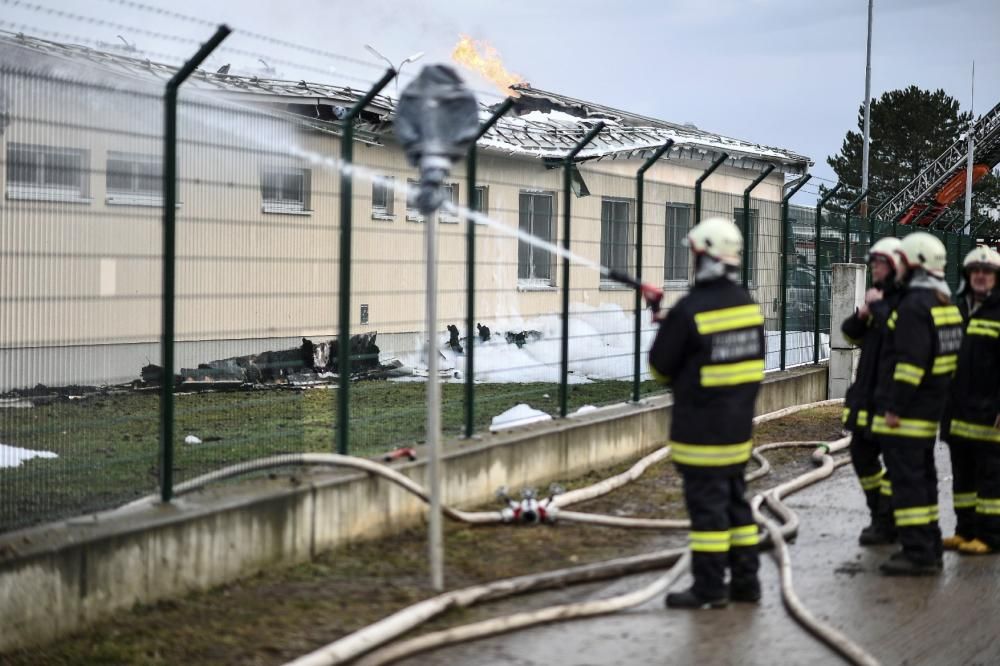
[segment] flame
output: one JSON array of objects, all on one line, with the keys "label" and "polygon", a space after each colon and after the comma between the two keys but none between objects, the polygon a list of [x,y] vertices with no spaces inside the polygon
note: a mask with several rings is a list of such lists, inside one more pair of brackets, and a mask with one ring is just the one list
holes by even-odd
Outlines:
[{"label": "flame", "polygon": [[505,95],[516,94],[508,88],[513,85],[522,82],[523,78],[519,75],[507,71],[503,64],[499,54],[495,48],[486,41],[475,41],[465,35],[460,35],[460,39],[451,53],[452,60],[463,67],[476,72],[496,85]]}]

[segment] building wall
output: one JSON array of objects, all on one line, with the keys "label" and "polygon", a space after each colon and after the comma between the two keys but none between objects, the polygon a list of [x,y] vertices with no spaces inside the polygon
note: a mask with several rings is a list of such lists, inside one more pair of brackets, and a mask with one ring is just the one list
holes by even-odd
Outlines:
[{"label": "building wall", "polygon": [[[115,349],[148,350],[160,337],[162,266],[162,206],[125,204],[110,198],[105,185],[109,150],[162,158],[162,105],[159,94],[119,83],[114,86],[41,79],[3,70],[0,80],[11,122],[2,135],[4,196],[0,202],[0,292],[4,313],[0,334],[0,355],[6,366],[0,389],[36,383],[32,369],[46,366],[46,350],[76,349],[87,356],[65,381],[110,382],[137,376],[134,354],[128,355],[128,370],[115,366]],[[334,337],[338,323],[340,177],[336,167],[340,139],[244,107],[194,94],[183,97],[179,128],[176,291],[176,337],[190,353],[177,360],[181,366],[243,352],[257,340],[260,352],[288,339]],[[363,173],[354,179],[353,206],[352,332],[378,331],[380,335],[415,333],[424,329],[424,223],[407,216],[404,183],[417,176],[391,138],[382,146],[357,143],[353,154]],[[527,289],[517,279],[517,238],[477,224],[477,321],[524,322],[561,311],[562,268],[555,264],[551,287]],[[85,197],[75,202],[16,199],[6,175],[9,143],[86,149],[88,157]],[[541,160],[480,151],[479,182],[488,188],[488,215],[510,229],[517,229],[519,194],[526,191],[551,192],[555,198],[554,242],[562,242],[562,171],[545,168]],[[572,251],[595,263],[600,259],[602,198],[631,199],[630,216],[634,224],[636,160],[605,160],[579,165],[591,196],[572,199]],[[665,202],[693,203],[693,184],[709,162],[661,161],[646,174],[643,278],[657,284],[663,277]],[[441,326],[465,320],[465,225],[443,215],[440,222],[439,303]],[[774,174],[755,191],[762,214],[756,294],[771,318],[777,262],[777,210],[782,178]],[[309,211],[262,211],[261,169],[276,167],[310,170]],[[605,283],[591,267],[574,263],[570,271],[572,309],[618,306],[627,312],[634,304],[634,291]],[[712,213],[732,216],[733,204],[756,173],[724,166],[706,181],[703,218]],[[370,173],[395,178],[392,219],[372,214]],[[458,184],[460,203],[467,203],[464,165],[458,165],[450,181]],[[671,284],[668,303],[684,292]],[[361,324],[361,305],[367,306],[368,322]]]}]

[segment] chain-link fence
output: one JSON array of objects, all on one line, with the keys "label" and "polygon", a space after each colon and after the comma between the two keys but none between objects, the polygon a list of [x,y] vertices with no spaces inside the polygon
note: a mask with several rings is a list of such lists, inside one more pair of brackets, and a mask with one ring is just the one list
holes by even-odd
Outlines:
[{"label": "chain-link fence", "polygon": [[[459,163],[444,185],[449,206],[439,214],[439,320],[428,337],[425,316],[425,221],[407,199],[416,176],[389,131],[394,99],[379,93],[357,111],[350,173],[344,174],[344,118],[364,94],[348,88],[196,70],[180,90],[175,142],[165,142],[163,85],[178,69],[5,33],[0,78],[4,199],[0,208],[0,302],[0,531],[120,505],[215,469],[272,454],[339,450],[367,457],[424,441],[428,353],[439,356],[444,434],[454,437],[640,398],[661,390],[647,375],[645,357],[657,327],[632,288],[608,279],[597,268],[620,270],[664,289],[667,308],[688,290],[695,267],[683,239],[696,220],[721,215],[746,229],[746,285],[766,316],[768,371],[821,361],[828,356],[831,263],[863,259],[870,240],[867,220],[823,212],[785,202],[780,172],[743,194],[760,170],[737,168],[709,177],[699,197],[689,184],[709,163],[673,159],[669,152],[645,174],[640,227],[636,172],[648,150],[623,161],[583,161],[568,165],[481,148],[474,182]],[[471,225],[457,209],[466,205],[486,216]],[[963,238],[944,234],[951,255],[961,254]],[[575,258],[567,266],[551,245],[566,245]],[[168,187],[170,162],[176,162],[176,195]]]}]

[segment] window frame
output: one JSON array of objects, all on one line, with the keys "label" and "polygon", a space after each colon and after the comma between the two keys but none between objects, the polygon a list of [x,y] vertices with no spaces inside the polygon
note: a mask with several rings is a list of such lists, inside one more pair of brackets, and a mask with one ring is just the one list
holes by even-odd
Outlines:
[{"label": "window frame", "polygon": [[[6,198],[14,200],[28,200],[54,202],[90,204],[93,200],[90,196],[90,153],[89,149],[16,142],[8,142],[6,152],[6,173],[5,178]],[[55,168],[45,163],[54,156],[71,156],[79,159],[79,166],[73,170],[78,172],[78,184],[74,186],[66,186],[44,182],[46,171]],[[45,158],[31,166],[37,171],[33,183],[13,180],[14,174],[21,168],[13,157],[13,151],[25,150]]]},{"label": "window frame", "polygon": [[[105,180],[105,203],[109,205],[128,205],[161,207],[163,203],[162,182],[163,178],[162,169],[162,161],[155,155],[108,150],[106,157]],[[112,187],[111,181],[112,173],[111,165],[112,161],[128,162],[132,169],[129,175],[133,186],[126,190],[122,190]],[[141,164],[151,164],[158,165],[160,173],[156,176],[157,182],[156,191],[145,191],[138,189],[137,185],[141,176],[134,167]]]},{"label": "window frame", "polygon": [[[395,220],[395,194],[396,190],[394,177],[388,176],[380,176],[378,180],[372,182],[371,215],[372,219],[386,221],[391,221]],[[384,206],[376,206],[375,199],[376,187],[382,186],[385,189],[386,201]]]},{"label": "window frame", "polygon": [[686,238],[687,234],[693,226],[693,205],[681,202],[666,202],[665,207],[664,230],[664,265],[663,284],[665,289],[685,289],[690,286],[693,274],[693,264],[690,251],[682,241],[679,246],[681,254],[684,258],[685,270],[684,268],[685,277],[681,278],[674,275],[673,271],[668,279],[667,272],[673,263],[668,260],[668,255],[672,250],[670,234],[670,219],[671,211],[687,211],[687,224],[681,239]]},{"label": "window frame", "polygon": [[[295,166],[266,166],[261,169],[261,213],[274,214],[311,215],[313,211],[311,207],[311,169]],[[269,199],[265,196],[267,185],[266,180],[268,176],[274,174],[279,174],[281,178],[290,175],[302,176],[302,199]],[[284,194],[284,182],[279,181],[280,194]]]},{"label": "window frame", "polygon": [[[601,236],[599,245],[600,263],[611,270],[617,269],[629,273],[633,272],[635,264],[634,230],[635,224],[634,214],[635,208],[635,200],[623,197],[613,197],[603,196],[601,200]],[[605,262],[605,249],[606,245],[605,232],[605,204],[611,204],[613,211],[615,204],[622,204],[626,205],[625,226],[625,266],[612,266],[610,260]],[[600,279],[600,289],[627,290],[632,288],[602,275]],[[607,238],[608,243],[613,242]],[[613,258],[613,250],[610,257]]]},{"label": "window frame", "polygon": [[[521,277],[520,247],[523,242],[518,238],[517,275],[517,289],[523,291],[548,291],[553,290],[557,287],[556,276],[556,255],[546,250],[537,250],[548,255],[548,269],[549,277],[536,277],[531,275],[535,262],[530,260],[529,267],[529,276]],[[546,198],[549,203],[549,238],[545,238],[533,233],[533,224],[526,232],[554,244],[557,240],[557,212],[556,207],[557,199],[555,191],[528,189],[521,189],[518,194],[518,229],[521,229],[520,223],[521,215],[521,197],[526,196],[531,197],[532,202],[537,198]],[[535,250],[533,245],[525,243],[532,257]],[[532,217],[534,212],[532,203]]]}]

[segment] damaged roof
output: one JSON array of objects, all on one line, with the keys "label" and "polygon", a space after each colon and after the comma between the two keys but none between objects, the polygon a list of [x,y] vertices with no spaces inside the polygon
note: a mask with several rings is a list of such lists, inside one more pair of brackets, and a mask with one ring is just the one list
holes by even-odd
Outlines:
[{"label": "damaged roof", "polygon": [[[517,84],[511,88],[517,96],[514,110],[517,115],[502,118],[478,143],[480,148],[512,155],[552,160],[561,158],[600,120],[607,126],[578,156],[577,160],[618,159],[643,159],[668,140],[675,141],[667,157],[711,161],[723,153],[729,155],[728,164],[746,169],[761,170],[770,164],[786,174],[803,175],[812,163],[808,157],[786,150],[745,141],[701,130],[689,125],[676,124],[538,89],[526,84]],[[217,73],[197,69],[184,84],[199,91],[233,94],[246,101],[272,104],[279,101],[315,128],[339,134],[340,124],[337,116],[360,99],[366,91],[344,86]],[[179,68],[142,58],[97,50],[89,47],[51,41],[19,33],[0,31],[0,44],[19,47],[50,56],[95,65],[106,71],[165,84]],[[378,133],[389,132],[396,99],[378,94],[366,108],[359,138],[367,142],[378,142]],[[484,120],[491,114],[490,109],[484,105],[480,111]]]}]

